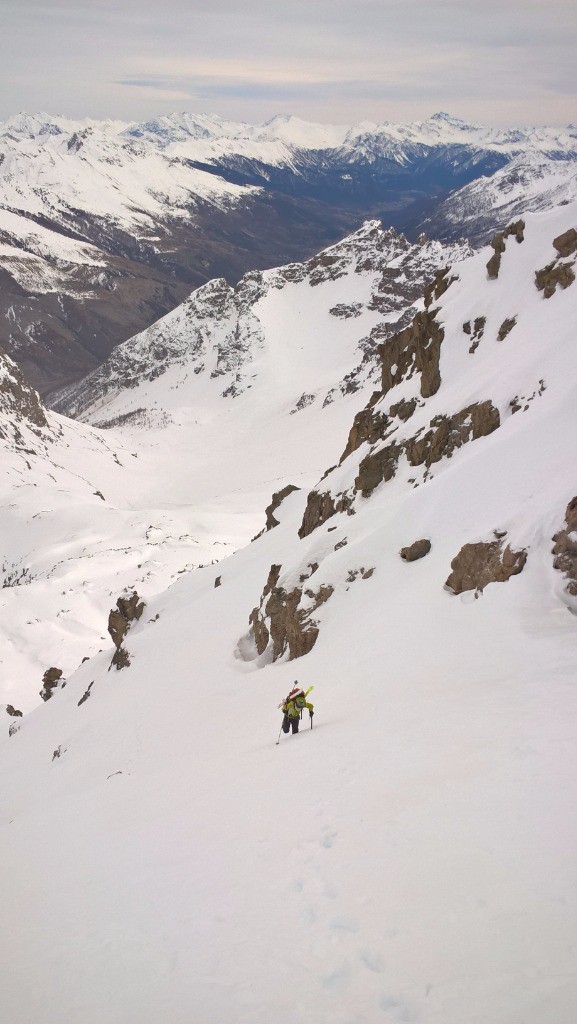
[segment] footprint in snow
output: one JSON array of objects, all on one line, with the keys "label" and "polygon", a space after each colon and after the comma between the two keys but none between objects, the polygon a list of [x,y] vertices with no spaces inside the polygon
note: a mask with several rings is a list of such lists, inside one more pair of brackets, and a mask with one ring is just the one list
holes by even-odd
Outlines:
[{"label": "footprint in snow", "polygon": [[395,997],[388,994],[382,994],[379,1000],[379,1008],[389,1015],[389,1018],[399,1022],[414,1022],[417,1018],[402,998]]},{"label": "footprint in snow", "polygon": [[349,985],[349,970],[347,965],[343,964],[341,968],[335,970],[323,978],[323,986],[326,990],[338,994],[343,992]]},{"label": "footprint in snow", "polygon": [[353,917],[348,915],[340,915],[331,919],[330,924],[330,928],[334,930],[338,930],[349,933],[357,932],[359,927],[357,920]]},{"label": "footprint in snow", "polygon": [[327,828],[324,830],[324,834],[321,840],[321,844],[323,848],[328,849],[333,846],[338,835],[337,831],[332,831]]},{"label": "footprint in snow", "polygon": [[379,974],[384,973],[385,968],[383,959],[378,951],[362,950],[360,953],[360,960],[364,967],[365,967],[372,972]]}]

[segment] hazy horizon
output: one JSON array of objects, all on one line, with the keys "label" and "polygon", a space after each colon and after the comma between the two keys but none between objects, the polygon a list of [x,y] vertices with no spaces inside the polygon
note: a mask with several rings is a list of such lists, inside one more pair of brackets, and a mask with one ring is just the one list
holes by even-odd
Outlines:
[{"label": "hazy horizon", "polygon": [[471,0],[378,0],[318,0],[313,6],[300,0],[281,7],[259,0],[168,0],[161,6],[151,0],[125,0],[121,8],[112,0],[9,0],[3,3],[0,120],[22,111],[43,111],[67,117],[139,121],[177,110],[216,114],[233,120],[260,123],[279,113],[325,123],[344,123],[423,120],[442,109],[463,120],[498,126],[525,124],[562,126],[577,121],[577,88],[573,71],[577,40],[577,4],[572,0],[513,0],[506,5],[490,0],[481,6]]}]

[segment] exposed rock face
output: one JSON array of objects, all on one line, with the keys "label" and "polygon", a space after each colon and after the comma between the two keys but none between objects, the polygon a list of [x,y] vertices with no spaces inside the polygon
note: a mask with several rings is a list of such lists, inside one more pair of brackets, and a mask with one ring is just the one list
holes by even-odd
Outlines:
[{"label": "exposed rock face", "polygon": [[553,240],[553,245],[560,257],[567,257],[577,252],[577,232],[573,227],[557,237]]},{"label": "exposed rock face", "polygon": [[456,276],[449,277],[450,268],[446,267],[436,272],[431,283],[424,288],[424,302],[427,309],[430,307],[434,300],[438,300],[448,289],[452,283],[458,279]]},{"label": "exposed rock face", "polygon": [[431,542],[427,539],[420,539],[405,547],[400,550],[400,556],[404,561],[411,562],[425,557],[431,551]]},{"label": "exposed rock face", "polygon": [[272,640],[272,660],[275,661],[288,651],[289,661],[303,656],[311,650],[316,642],[319,632],[318,624],[312,617],[313,613],[329,599],[334,589],[330,586],[320,586],[316,592],[310,589],[295,588],[289,592],[277,585],[281,567],[272,565],[259,607],[254,608],[249,618],[251,629],[259,656],[263,654]]},{"label": "exposed rock face", "polygon": [[416,314],[411,325],[383,343],[378,349],[382,365],[382,389],[385,394],[404,379],[416,372],[421,374],[420,392],[423,398],[429,397],[438,391],[441,381],[439,367],[440,352],[445,330],[435,321],[435,312],[423,311]]},{"label": "exposed rock face", "polygon": [[565,516],[566,528],[553,536],[554,545],[552,552],[555,556],[553,564],[556,569],[564,573],[567,578],[567,591],[572,597],[577,597],[577,497],[574,497],[568,504]]},{"label": "exposed rock face", "polygon": [[356,414],[349,435],[346,447],[339,461],[339,465],[366,441],[372,445],[384,436],[391,421],[383,412],[375,411],[370,405]]},{"label": "exposed rock face", "polygon": [[395,416],[402,422],[406,422],[414,413],[417,406],[417,399],[415,398],[409,400],[402,399],[397,403],[390,406],[389,412],[390,416]]},{"label": "exposed rock face", "polygon": [[362,493],[363,497],[368,497],[381,482],[387,482],[395,476],[400,457],[404,453],[412,466],[424,465],[428,468],[445,457],[451,457],[454,451],[470,441],[492,433],[500,424],[499,413],[490,400],[467,407],[452,416],[436,416],[430,422],[430,430],[422,436],[416,436],[400,442],[395,441],[375,452],[370,453],[360,462],[358,475],[355,481],[355,488]]},{"label": "exposed rock face", "polygon": [[62,670],[55,667],[51,667],[44,672],[43,679],[43,687],[40,693],[41,698],[45,701],[49,700],[54,695],[52,691],[60,685],[63,674]]},{"label": "exposed rock face", "polygon": [[271,503],[266,509],[266,532],[279,525],[279,521],[275,518],[274,514],[288,495],[294,491],[300,489],[295,485],[290,484],[277,492],[273,493]]},{"label": "exposed rock face", "polygon": [[131,663],[128,652],[125,647],[121,646],[116,649],[116,650],[111,662],[111,665],[115,666],[118,671],[126,667],[129,667]]},{"label": "exposed rock face", "polygon": [[517,322],[517,317],[512,317],[504,320],[499,329],[497,336],[497,340],[502,341],[504,340],[516,324]]},{"label": "exposed rock face", "polygon": [[399,459],[404,449],[403,444],[392,443],[376,452],[368,454],[359,464],[359,472],[355,480],[355,489],[361,492],[363,497],[368,497],[381,482],[387,482],[395,476]]},{"label": "exposed rock face", "polygon": [[423,465],[428,467],[446,457],[451,457],[454,451],[470,441],[489,435],[501,425],[499,413],[490,400],[480,403],[476,403],[451,416],[442,415],[434,418],[430,423],[431,429],[422,438],[410,440],[404,444],[408,460],[412,466]]},{"label": "exposed rock face", "polygon": [[519,220],[516,222],[512,223],[503,231],[496,234],[493,238],[490,244],[494,250],[494,254],[487,263],[487,272],[490,279],[497,279],[499,273],[502,255],[506,247],[506,239],[511,236],[515,237],[518,243],[523,242],[525,224],[523,220]]},{"label": "exposed rock face", "polygon": [[334,497],[329,491],[321,493],[313,490],[309,493],[302,523],[297,535],[302,539],[311,533],[336,513],[346,511],[352,514],[353,497],[343,492]]},{"label": "exposed rock face", "polygon": [[12,705],[8,704],[5,708],[7,714],[12,717],[23,717],[23,713],[19,710],[15,709]]},{"label": "exposed rock face", "polygon": [[129,598],[121,597],[117,598],[117,608],[110,611],[108,623],[108,631],[112,638],[115,646],[119,649],[132,622],[140,619],[145,606],[143,601],[141,601],[135,590]]},{"label": "exposed rock face", "polygon": [[527,554],[525,550],[513,551],[509,545],[503,548],[503,539],[499,538],[492,542],[482,542],[465,544],[451,563],[452,571],[444,586],[456,595],[471,590],[481,593],[488,584],[496,582],[506,582],[511,576],[519,574],[526,564]]},{"label": "exposed rock face", "polygon": [[575,275],[572,264],[560,263],[557,261],[553,261],[541,270],[535,272],[535,283],[538,290],[542,291],[545,299],[552,297],[555,293],[557,285],[564,289],[570,286],[575,281]]},{"label": "exposed rock face", "polygon": [[480,316],[475,319],[472,325],[470,320],[463,324],[463,332],[472,338],[472,343],[468,351],[473,354],[479,346],[480,341],[483,336],[486,323],[486,316]]},{"label": "exposed rock face", "polygon": [[87,689],[78,702],[77,705],[79,707],[85,702],[89,699],[91,689],[93,685],[93,680],[89,685]]}]

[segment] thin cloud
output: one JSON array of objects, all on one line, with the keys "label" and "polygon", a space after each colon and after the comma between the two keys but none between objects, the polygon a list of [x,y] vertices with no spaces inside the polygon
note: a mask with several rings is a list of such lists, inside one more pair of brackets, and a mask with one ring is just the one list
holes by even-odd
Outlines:
[{"label": "thin cloud", "polygon": [[277,112],[279,104],[290,104],[294,113],[316,120],[395,120],[424,117],[441,107],[466,118],[502,123],[547,121],[558,124],[577,119],[577,86],[573,70],[577,33],[577,2],[567,0],[445,0],[297,0],[282,5],[261,0],[130,0],[4,0],[0,55],[0,118],[21,110],[46,108],[76,117],[103,116],[142,120],[166,111],[174,102],[244,120],[260,121]]}]

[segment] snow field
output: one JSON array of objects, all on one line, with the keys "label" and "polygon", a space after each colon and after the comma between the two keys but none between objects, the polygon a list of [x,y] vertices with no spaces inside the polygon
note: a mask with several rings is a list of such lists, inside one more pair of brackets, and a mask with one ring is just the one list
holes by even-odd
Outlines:
[{"label": "snow field", "polygon": [[[531,274],[553,257],[550,240],[574,221],[574,207],[528,219],[525,243],[508,240],[498,282],[485,280],[487,252],[458,267],[459,281],[442,297],[440,318],[445,326],[439,392],[402,427],[412,433],[436,414],[457,412],[473,401],[490,399],[500,407],[502,426],[432,467],[432,477],[402,463],[396,478],[355,503],[356,515],[336,515],[300,542],[297,536],[308,488],[290,495],[277,513],[281,525],[215,565],[184,574],[163,593],[149,598],[143,616],[126,637],[131,667],[110,671],[111,645],[81,666],[54,698],[22,719],[15,735],[0,734],[0,886],[9,955],[0,962],[2,1009],[13,1024],[54,1024],[64,1018],[92,1024],[191,1024],[269,1024],[464,1024],[573,1024],[577,986],[574,959],[577,913],[575,786],[577,713],[575,608],[552,564],[551,546],[576,487],[569,470],[575,458],[574,287],[543,301]],[[301,462],[311,476],[315,457],[344,449],[346,431],[365,396],[358,394],[319,413],[313,404],[294,417],[286,409],[269,431],[233,412],[214,420],[215,468],[192,459],[198,475],[179,475],[177,501],[197,487],[206,502],[239,515],[265,481]],[[306,585],[331,584],[335,592],[317,612],[319,639],[307,658],[290,663],[257,658],[247,639],[249,611],[258,603],[272,563],[282,565],[280,584],[289,587],[314,560],[320,564]],[[507,541],[528,551],[526,568],[508,582],[455,596],[443,589],[453,558],[465,542],[493,539],[495,529],[507,530]],[[314,727],[276,743],[281,718],[276,706],[296,680],[313,689]],[[166,481],[181,457],[168,427],[165,449],[154,432],[132,500]],[[360,449],[318,487],[348,487],[367,448]],[[505,416],[509,400],[542,379],[548,387],[521,412]],[[421,536],[431,538],[430,555],[405,565],[398,550]],[[473,356],[461,322],[486,314],[485,334]],[[233,474],[236,448],[223,452],[230,437],[254,444]],[[418,393],[416,376],[387,395],[386,404]],[[494,339],[502,318],[517,314],[519,323],[502,343]],[[150,469],[165,457],[167,476],[159,482]],[[359,567],[375,568],[370,579],[347,579]],[[111,473],[110,495],[121,486]]]}]

